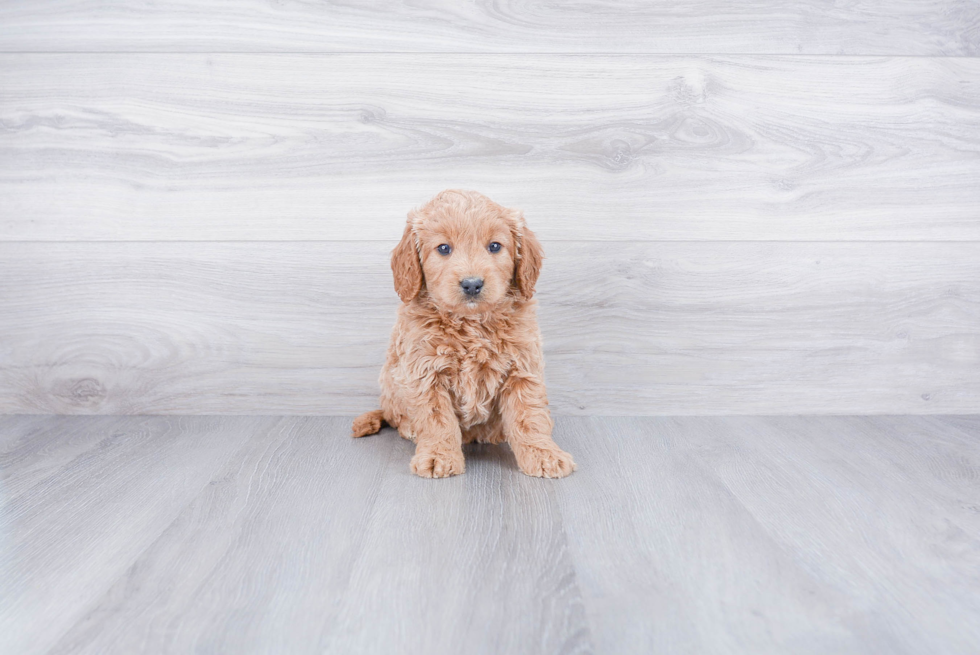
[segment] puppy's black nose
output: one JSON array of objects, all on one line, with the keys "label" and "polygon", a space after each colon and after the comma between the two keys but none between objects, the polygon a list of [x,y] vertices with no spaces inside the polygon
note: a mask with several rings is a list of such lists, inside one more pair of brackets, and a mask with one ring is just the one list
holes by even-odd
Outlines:
[{"label": "puppy's black nose", "polygon": [[469,277],[461,280],[460,285],[467,296],[477,296],[481,291],[484,283],[484,279],[473,277]]}]

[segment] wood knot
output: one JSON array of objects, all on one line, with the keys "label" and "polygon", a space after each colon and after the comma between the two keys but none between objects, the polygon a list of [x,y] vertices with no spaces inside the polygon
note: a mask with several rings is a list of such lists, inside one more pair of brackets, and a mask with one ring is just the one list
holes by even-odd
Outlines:
[{"label": "wood knot", "polygon": [[73,406],[88,407],[99,405],[107,397],[107,392],[104,386],[99,380],[92,378],[81,378],[76,380],[66,381],[55,394]]}]

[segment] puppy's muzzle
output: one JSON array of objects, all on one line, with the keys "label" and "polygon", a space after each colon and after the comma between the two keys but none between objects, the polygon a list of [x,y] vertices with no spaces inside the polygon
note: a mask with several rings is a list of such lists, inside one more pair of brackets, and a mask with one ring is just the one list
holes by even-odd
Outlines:
[{"label": "puppy's muzzle", "polygon": [[463,291],[467,296],[474,297],[480,293],[484,285],[484,281],[482,278],[472,277],[468,277],[460,281],[460,285]]}]

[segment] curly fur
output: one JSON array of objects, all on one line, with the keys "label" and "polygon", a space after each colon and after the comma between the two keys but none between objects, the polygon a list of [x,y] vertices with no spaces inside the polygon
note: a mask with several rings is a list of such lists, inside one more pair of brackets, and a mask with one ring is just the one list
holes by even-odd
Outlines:
[{"label": "curly fur", "polygon": [[[521,470],[530,476],[564,477],[575,469],[572,457],[555,445],[543,376],[544,363],[533,295],[543,258],[541,246],[519,211],[505,208],[474,191],[446,190],[424,206],[409,213],[401,240],[393,251],[391,263],[396,291],[402,300],[381,374],[381,409],[365,413],[353,421],[354,437],[377,433],[385,423],[397,428],[402,437],[417,443],[410,470],[423,477],[444,477],[464,472],[463,442],[509,443]],[[477,299],[463,294],[459,283],[465,277],[480,277],[485,283]],[[453,247],[448,257],[436,250],[441,243]],[[487,249],[491,242],[501,243],[501,251],[494,253]]]}]

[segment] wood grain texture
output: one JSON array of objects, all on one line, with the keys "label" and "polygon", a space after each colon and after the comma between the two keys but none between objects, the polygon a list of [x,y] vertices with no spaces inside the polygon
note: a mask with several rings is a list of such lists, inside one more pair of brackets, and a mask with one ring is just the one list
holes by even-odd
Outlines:
[{"label": "wood grain texture", "polygon": [[4,441],[0,455],[0,653],[45,652],[106,593],[113,583],[211,481],[214,475],[243,444],[251,431],[268,431],[274,421],[269,419],[157,418],[79,417],[68,421],[55,419],[31,423],[15,422],[18,438]]},{"label": "wood grain texture", "polygon": [[[568,419],[561,421],[563,442],[581,466],[559,496],[570,549],[598,652],[839,653],[971,653],[980,647],[980,585],[976,573],[980,558],[980,492],[974,482],[980,474],[980,441],[963,438],[936,419],[905,417],[701,417],[650,419]],[[636,621],[636,607],[646,608],[647,622]]]},{"label": "wood grain texture", "polygon": [[0,417],[0,451],[0,484],[20,479],[17,494],[2,491],[0,561],[0,643],[8,653],[205,652],[603,653],[610,652],[732,653],[975,653],[980,647],[980,490],[980,417],[744,417],[560,418],[555,439],[579,461],[580,470],[561,482],[522,477],[506,446],[468,446],[466,475],[442,481],[420,480],[407,471],[412,447],[388,428],[372,439],[349,439],[349,418],[201,417]]},{"label": "wood grain texture", "polygon": [[980,240],[980,59],[913,58],[482,55],[114,55],[0,54],[0,240],[347,240],[391,238],[391,225],[443,187],[477,188],[505,205],[521,207],[544,240]]},{"label": "wood grain texture", "polygon": [[904,0],[885,4],[771,0],[744,1],[735,6],[720,1],[656,2],[630,0],[626,2],[548,3],[431,0],[395,3],[244,2],[200,3],[177,0],[160,2],[47,0],[28,3],[5,3],[0,9],[0,51],[295,51],[514,52],[617,52],[690,53],[975,55],[980,53],[980,9],[970,0]]},{"label": "wood grain texture", "polygon": [[[22,621],[21,632],[38,635],[32,652],[69,653],[142,652],[306,652],[501,653],[528,652],[569,653],[590,651],[588,629],[565,548],[554,487],[520,474],[508,450],[496,447],[471,448],[467,474],[436,486],[408,473],[411,445],[388,430],[376,439],[350,440],[350,419],[286,419],[269,430],[268,419],[256,420],[255,429],[242,431],[238,418],[223,421],[244,433],[232,443],[238,449],[189,504],[174,504],[169,520],[153,526],[154,539],[137,560],[109,570],[101,561],[80,562],[105,577],[97,600],[65,614],[77,621],[70,630],[41,635],[47,617],[13,612],[3,618]],[[87,458],[106,467],[128,467],[144,474],[150,483],[167,486],[180,470],[147,469],[117,454],[97,452]],[[35,543],[16,545],[21,575],[34,574],[36,552],[56,540],[45,534]],[[70,578],[62,582],[66,606],[77,595]],[[214,419],[182,418],[185,431]],[[38,516],[46,514],[45,497],[33,496]],[[54,450],[41,438],[29,442],[42,452]],[[201,428],[195,436],[203,441],[221,438]],[[93,514],[89,530],[98,531],[104,518]],[[120,529],[119,534],[137,541],[134,533]],[[18,474],[18,460],[4,468]],[[187,447],[189,457],[205,446]],[[133,420],[114,418],[124,427]]]},{"label": "wood grain texture", "polygon": [[558,486],[522,475],[508,447],[475,445],[465,447],[466,474],[450,479],[445,487],[429,485],[409,472],[408,465],[415,447],[388,428],[376,438],[394,441],[377,504],[366,529],[363,548],[352,570],[335,631],[324,643],[327,653],[390,652],[394,643],[405,653],[593,653],[590,634],[557,503]]},{"label": "wood grain texture", "polygon": [[[539,285],[539,318],[544,338],[549,396],[556,414],[622,414],[971,413],[980,408],[980,244],[972,243],[545,243],[547,258]],[[0,253],[0,413],[270,413],[315,414],[363,411],[377,406],[377,380],[397,304],[387,265],[391,243],[156,243],[2,244]]]}]

